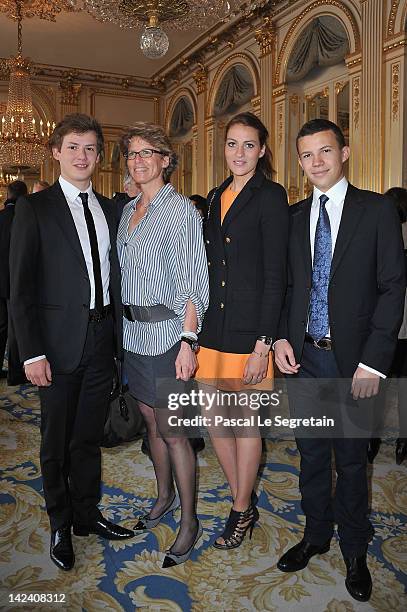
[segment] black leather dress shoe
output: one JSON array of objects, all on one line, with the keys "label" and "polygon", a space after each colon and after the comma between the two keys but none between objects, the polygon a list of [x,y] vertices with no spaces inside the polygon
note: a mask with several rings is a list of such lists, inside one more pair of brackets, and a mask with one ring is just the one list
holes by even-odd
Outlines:
[{"label": "black leather dress shoe", "polygon": [[397,465],[401,465],[403,461],[407,455],[407,439],[405,438],[398,438],[396,444],[396,461]]},{"label": "black leather dress shoe", "polygon": [[314,555],[323,554],[329,551],[330,547],[330,540],[320,546],[311,544],[303,540],[287,551],[280,559],[277,564],[277,567],[284,572],[293,572],[298,571],[306,567],[309,561]]},{"label": "black leather dress shoe", "polygon": [[74,524],[73,529],[74,534],[78,536],[87,536],[90,534],[96,534],[103,538],[110,540],[122,540],[128,538],[134,537],[135,535],[134,531],[125,528],[114,524],[102,517],[100,519],[87,525],[78,524]]},{"label": "black leather dress shoe", "polygon": [[73,568],[75,560],[71,537],[71,526],[64,526],[51,532],[50,555],[51,559],[59,569],[67,571],[71,570]]},{"label": "black leather dress shoe", "polygon": [[372,464],[379,451],[381,443],[381,439],[379,438],[370,438],[367,451],[367,455],[369,463]]},{"label": "black leather dress shoe", "polygon": [[356,600],[363,602],[369,601],[372,590],[372,580],[366,561],[366,554],[359,557],[344,558],[347,569],[347,576],[345,581],[345,585],[350,595]]}]

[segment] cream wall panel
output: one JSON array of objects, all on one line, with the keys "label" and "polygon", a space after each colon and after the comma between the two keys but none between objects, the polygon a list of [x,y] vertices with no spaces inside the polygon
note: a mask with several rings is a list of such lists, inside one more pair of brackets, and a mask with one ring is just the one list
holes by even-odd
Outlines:
[{"label": "cream wall panel", "polygon": [[124,97],[118,95],[102,93],[94,93],[92,97],[91,112],[101,123],[111,125],[126,126],[138,121],[154,122],[157,120],[155,107],[156,107],[154,98]]}]

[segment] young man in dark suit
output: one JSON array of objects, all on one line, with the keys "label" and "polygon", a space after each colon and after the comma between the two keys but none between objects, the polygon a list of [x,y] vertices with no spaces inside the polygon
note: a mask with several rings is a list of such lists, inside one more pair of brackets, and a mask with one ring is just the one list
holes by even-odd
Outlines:
[{"label": "young man in dark suit", "polygon": [[28,193],[26,184],[20,180],[16,180],[8,185],[7,194],[7,198],[4,205],[4,209],[0,211],[0,369],[1,377],[5,379],[6,375],[2,370],[4,354],[7,341],[8,341],[8,364],[7,381],[8,385],[19,385],[27,382],[20,360],[9,307],[10,289],[9,260],[11,230],[14,217],[15,208],[15,204],[18,198]]},{"label": "young man in dark suit", "polygon": [[[404,264],[400,226],[394,206],[382,195],[357,189],[345,179],[343,167],[350,153],[340,129],[331,121],[316,119],[304,125],[296,138],[300,164],[313,187],[312,196],[291,207],[288,291],[278,339],[274,345],[276,364],[282,373],[301,380],[301,392],[314,378],[316,391],[319,379],[348,379],[355,412],[364,410],[364,399],[378,394],[380,378],[385,378],[390,367],[402,318],[404,298]],[[304,569],[312,556],[328,551],[335,521],[338,525],[340,545],[347,569],[346,586],[351,596],[360,601],[368,601],[372,588],[371,577],[366,563],[367,545],[374,533],[368,517],[368,493],[366,467],[367,437],[359,439],[343,436],[333,438],[299,437],[297,443],[301,456],[300,487],[306,523],[303,540],[285,553],[277,564],[280,570],[289,572]],[[301,393],[289,393],[290,407],[294,413],[303,409]],[[337,477],[335,497],[331,500],[332,480],[331,453],[334,449]]]},{"label": "young man in dark suit", "polygon": [[100,499],[101,465],[100,445],[112,382],[114,352],[121,354],[121,315],[120,274],[116,248],[116,219],[110,200],[94,192],[90,180],[103,148],[103,134],[97,121],[83,114],[67,115],[57,126],[49,143],[54,158],[59,162],[61,174],[57,182],[48,189],[21,199],[17,202],[11,242],[11,304],[19,349],[27,378],[39,388],[41,404],[41,444],[40,457],[45,501],[51,525],[51,558],[60,569],[69,570],[75,563],[70,531],[72,524],[74,534],[82,536],[95,533],[106,539],[120,539],[132,537],[134,533],[104,519],[97,506]]}]

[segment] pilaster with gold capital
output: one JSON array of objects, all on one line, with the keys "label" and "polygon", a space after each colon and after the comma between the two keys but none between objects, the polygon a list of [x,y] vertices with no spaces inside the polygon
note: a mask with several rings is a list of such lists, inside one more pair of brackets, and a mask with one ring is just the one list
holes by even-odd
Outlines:
[{"label": "pilaster with gold capital", "polygon": [[[197,163],[198,141],[198,128],[196,124],[192,126],[192,193],[200,193],[198,186],[197,175]],[[192,194],[187,194],[190,195]]]},{"label": "pilaster with gold capital", "polygon": [[362,110],[361,106],[362,102],[362,57],[360,53],[356,55],[352,55],[345,58],[345,62],[348,68],[349,76],[349,93],[350,97],[349,104],[349,141],[351,148],[351,152],[348,164],[348,177],[351,182],[358,186],[363,184],[363,166],[362,123],[361,118]]},{"label": "pilaster with gold capital", "polygon": [[216,165],[217,161],[216,156],[216,143],[215,136],[216,123],[215,119],[212,115],[205,120],[206,165],[206,186],[205,195],[216,184]]},{"label": "pilaster with gold capital", "polygon": [[64,78],[59,84],[61,92],[60,102],[61,104],[61,114],[62,118],[66,114],[79,111],[80,95],[83,86],[79,83],[75,82],[75,80],[78,75],[77,71],[70,71],[64,74]]},{"label": "pilaster with gold capital", "polygon": [[270,141],[272,145],[274,167],[276,172],[276,181],[286,186],[289,184],[288,177],[289,172],[288,165],[288,154],[289,150],[287,134],[288,134],[289,116],[289,100],[286,85],[276,87],[272,94],[273,98],[274,121],[271,125],[275,125],[275,131],[271,135]]},{"label": "pilaster with gold capital", "polygon": [[361,111],[363,155],[362,160],[362,174],[358,186],[380,192],[383,188],[384,137],[382,116],[383,110],[382,100],[384,83],[383,74],[383,55],[384,3],[380,0],[363,0],[361,4],[362,30],[365,34],[362,38],[362,96]]},{"label": "pilaster with gold capital", "polygon": [[276,48],[276,29],[269,16],[265,17],[263,24],[255,33],[255,37],[259,47],[260,78],[261,90],[260,117],[270,133],[273,126],[273,79],[275,62]]},{"label": "pilaster with gold capital", "polygon": [[384,46],[385,58],[384,62],[385,80],[385,119],[384,142],[384,176],[383,191],[395,186],[407,186],[407,156],[401,152],[406,152],[407,142],[407,110],[406,106],[407,90],[407,60],[406,56],[407,44],[407,36],[404,32],[396,41]]},{"label": "pilaster with gold capital", "polygon": [[198,146],[196,152],[196,173],[197,177],[196,181],[197,193],[207,193],[207,178],[206,180],[207,166],[206,152],[207,150],[205,126],[206,113],[208,77],[206,68],[202,63],[198,63],[197,70],[193,73],[197,94],[197,109],[196,124],[197,128],[196,133],[197,143],[202,143],[202,146]]}]

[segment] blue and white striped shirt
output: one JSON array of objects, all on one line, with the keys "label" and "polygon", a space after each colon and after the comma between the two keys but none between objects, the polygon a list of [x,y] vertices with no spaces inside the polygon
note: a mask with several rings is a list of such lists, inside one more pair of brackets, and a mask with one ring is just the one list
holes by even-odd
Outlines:
[{"label": "blue and white striped shirt", "polygon": [[142,306],[162,304],[174,311],[179,317],[165,321],[150,323],[132,322],[123,317],[123,344],[125,350],[145,355],[156,355],[163,354],[178,342],[183,328],[187,303],[190,299],[196,307],[199,332],[204,314],[209,304],[209,289],[207,263],[202,233],[202,220],[195,207],[188,198],[179,194],[171,184],[167,184],[162,187],[151,201],[146,213],[129,236],[128,231],[129,222],[141,194],[125,206],[118,230],[117,244],[122,276],[122,303]]}]

